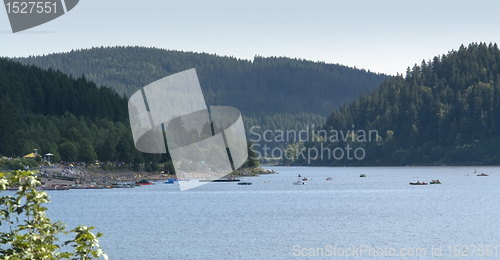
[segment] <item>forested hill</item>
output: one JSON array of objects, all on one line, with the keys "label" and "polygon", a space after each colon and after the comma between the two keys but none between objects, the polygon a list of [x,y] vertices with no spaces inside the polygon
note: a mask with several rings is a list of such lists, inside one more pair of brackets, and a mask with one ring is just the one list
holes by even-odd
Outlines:
[{"label": "forested hill", "polygon": [[0,58],[0,99],[4,100],[3,105],[10,103],[15,106],[19,113],[26,114],[61,115],[68,112],[76,116],[82,116],[92,118],[104,118],[113,121],[124,121],[128,118],[127,103],[127,99],[119,96],[116,92],[106,87],[99,88],[93,83],[88,81],[85,77],[73,78],[61,72],[55,71],[50,68],[46,71],[34,66],[26,66],[19,63],[11,61],[5,58]]},{"label": "forested hill", "polygon": [[[375,129],[382,135],[383,141],[378,143],[359,142],[354,145],[366,148],[366,159],[358,161],[353,160],[356,164],[373,165],[441,164],[470,165],[477,164],[500,165],[500,50],[496,44],[474,43],[467,47],[463,46],[458,49],[408,69],[405,76],[392,77],[383,83],[381,87],[368,95],[364,95],[332,114],[327,121],[327,129],[340,129],[351,130],[353,124],[355,129]],[[336,143],[331,146],[345,146],[345,143]],[[322,164],[339,164],[335,161],[326,162]]]},{"label": "forested hill", "polygon": [[87,79],[101,85],[107,86],[128,97],[142,87],[160,78],[195,67],[208,105],[225,105],[237,107],[247,116],[259,116],[280,113],[311,113],[325,117],[342,104],[351,101],[362,93],[371,91],[379,86],[386,76],[339,65],[295,59],[273,57],[269,58],[257,57],[252,61],[201,53],[174,51],[155,48],[135,47],[102,47],[49,55],[14,59],[26,64],[33,64],[42,68],[58,69],[65,73],[75,76],[85,75]]},{"label": "forested hill", "polygon": [[42,154],[53,153],[55,161],[82,161],[94,164],[96,159],[103,161],[119,161],[138,165],[144,161],[142,154],[135,149],[128,121],[128,98],[121,97],[114,91],[105,87],[98,88],[94,83],[88,81],[84,78],[73,78],[61,72],[50,70],[43,70],[34,66],[28,66],[0,57],[0,155],[14,157],[26,155],[36,149]]}]

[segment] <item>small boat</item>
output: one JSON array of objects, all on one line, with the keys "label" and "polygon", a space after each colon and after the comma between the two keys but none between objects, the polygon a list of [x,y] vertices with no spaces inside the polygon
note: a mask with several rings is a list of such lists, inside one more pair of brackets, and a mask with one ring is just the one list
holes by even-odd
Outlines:
[{"label": "small boat", "polygon": [[361,174],[360,177],[366,177],[366,175],[365,174]]},{"label": "small boat", "polygon": [[326,180],[329,181],[333,179],[331,177],[327,177]]},{"label": "small boat", "polygon": [[307,181],[308,180],[305,176],[302,180],[303,181]]},{"label": "small boat", "polygon": [[432,184],[440,184],[442,183],[438,180],[433,180],[429,183]]},{"label": "small boat", "polygon": [[135,183],[138,185],[152,185],[152,183],[146,180],[142,180]]},{"label": "small boat", "polygon": [[302,177],[300,174],[298,176],[299,178]]},{"label": "small boat", "polygon": [[252,185],[252,183],[250,182],[239,182],[238,185]]},{"label": "small boat", "polygon": [[480,174],[476,175],[478,176],[490,176],[488,174],[482,173]]},{"label": "small boat", "polygon": [[293,185],[304,185],[307,183],[302,181],[298,180],[300,181],[293,182]]},{"label": "small boat", "polygon": [[165,182],[163,183],[165,184],[174,184],[174,179],[169,179]]},{"label": "small boat", "polygon": [[414,183],[410,182],[410,185],[428,185],[428,183],[416,181],[418,182]]}]

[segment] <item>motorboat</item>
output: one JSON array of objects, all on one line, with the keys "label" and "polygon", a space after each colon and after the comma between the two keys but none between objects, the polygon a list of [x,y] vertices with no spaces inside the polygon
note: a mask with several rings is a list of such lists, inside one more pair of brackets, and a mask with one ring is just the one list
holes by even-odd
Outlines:
[{"label": "motorboat", "polygon": [[[293,185],[304,185],[307,183],[305,181],[301,180],[300,176],[296,182],[293,182]],[[306,179],[307,181],[307,178],[303,178]]]},{"label": "motorboat", "polygon": [[428,183],[424,182],[420,182],[418,181],[414,183],[410,182],[410,185],[428,185]]},{"label": "motorboat", "polygon": [[153,184],[149,181],[145,180],[142,180],[135,183],[138,185],[144,185],[142,186],[147,185],[151,185]]}]

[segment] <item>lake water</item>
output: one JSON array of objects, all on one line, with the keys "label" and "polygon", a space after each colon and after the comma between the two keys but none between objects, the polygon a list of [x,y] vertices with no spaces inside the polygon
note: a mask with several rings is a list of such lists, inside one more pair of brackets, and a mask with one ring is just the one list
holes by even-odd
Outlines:
[{"label": "lake water", "polygon": [[[401,259],[400,254],[417,254],[417,248],[425,248],[425,256],[414,256],[415,260],[434,257],[442,259],[457,259],[456,254],[468,254],[467,259],[496,259],[500,253],[496,252],[500,243],[500,205],[499,201],[500,167],[375,167],[371,168],[265,167],[280,173],[243,179],[254,183],[249,186],[242,186],[235,183],[210,183],[191,190],[180,192],[179,186],[161,184],[130,189],[47,191],[51,197],[48,213],[53,220],[63,220],[71,228],[81,224],[96,226],[96,231],[106,234],[101,238],[101,246],[111,259],[290,259],[298,256],[319,254],[321,258],[335,258],[329,254],[344,254],[348,259],[375,259],[394,254],[394,259]],[[412,186],[408,182],[427,181],[439,179],[442,185]],[[299,174],[308,178],[307,185],[292,185]],[[488,173],[490,177],[478,177],[473,171]],[[492,256],[478,256],[481,246],[484,251]],[[347,257],[353,249],[360,257]],[[441,256],[434,250],[441,245]],[[360,173],[366,174],[366,178],[359,178]],[[326,181],[326,177],[333,177],[332,181]]]}]

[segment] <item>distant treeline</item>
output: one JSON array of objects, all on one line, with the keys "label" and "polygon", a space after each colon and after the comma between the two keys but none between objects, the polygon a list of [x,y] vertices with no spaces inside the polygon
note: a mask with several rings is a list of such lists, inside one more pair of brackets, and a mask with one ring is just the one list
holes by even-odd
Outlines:
[{"label": "distant treeline", "polygon": [[[238,108],[243,114],[247,128],[254,125],[259,125],[276,129],[300,129],[303,125],[324,120],[334,109],[351,101],[362,93],[367,93],[380,86],[386,76],[336,64],[278,57],[267,58],[256,56],[252,61],[201,53],[174,51],[155,48],[135,47],[102,47],[49,55],[14,59],[26,64],[34,64],[39,67],[57,69],[74,76],[83,76],[99,85],[105,85],[115,90],[121,95],[129,96],[144,86],[163,77],[195,67],[208,105],[226,105]],[[279,119],[270,121],[265,118]]]},{"label": "distant treeline", "polygon": [[[401,75],[387,79],[380,88],[367,95],[363,95],[349,105],[345,105],[331,114],[324,128],[328,131],[337,130],[354,130],[356,140],[360,130],[377,130],[381,137],[380,142],[353,142],[350,137],[348,141],[322,143],[324,147],[345,149],[348,144],[352,147],[366,149],[366,156],[363,160],[333,159],[316,160],[311,164],[322,165],[428,165],[439,164],[466,165],[498,165],[500,160],[500,50],[496,44],[474,43],[466,47],[462,45],[459,49],[433,59],[407,70],[406,75]],[[303,144],[309,148],[320,147],[321,143],[316,141]],[[293,163],[303,164],[307,162],[301,158]]]},{"label": "distant treeline", "polygon": [[144,162],[144,155],[135,149],[132,138],[128,121],[127,99],[118,95],[115,91],[105,87],[97,88],[94,83],[87,81],[84,77],[74,78],[50,69],[46,71],[33,66],[28,66],[0,57],[0,155],[12,157],[22,156],[38,149],[42,156],[46,153],[54,153],[53,160],[95,162],[96,158],[102,161],[118,161],[137,165]]},{"label": "distant treeline", "polygon": [[[33,149],[37,149],[42,158],[46,153],[52,153],[51,161],[84,162],[91,164],[98,160],[102,162],[116,162],[125,163],[125,167],[137,170],[144,169],[148,171],[158,170],[159,163],[165,163],[165,172],[173,172],[169,154],[153,154],[141,153],[135,148],[128,119],[128,98],[120,97],[115,91],[105,87],[98,88],[93,82],[89,82],[85,77],[75,78],[51,69],[45,70],[32,66],[25,65],[0,57],[0,155],[11,157],[19,157],[31,153]],[[250,160],[244,166],[256,166],[258,162]]]}]

